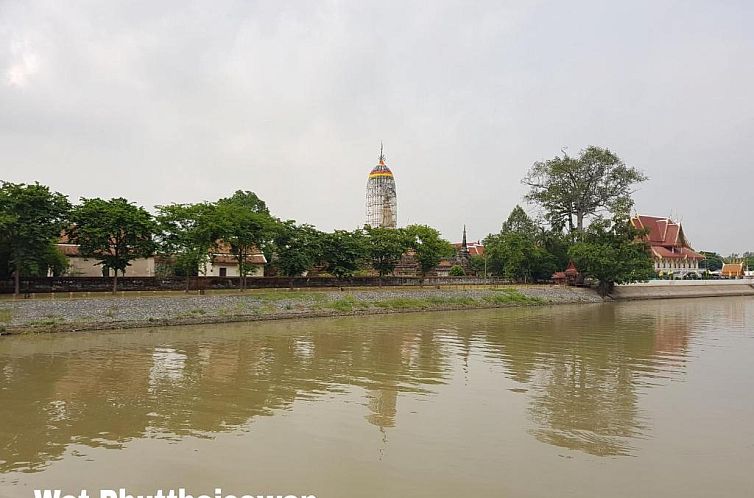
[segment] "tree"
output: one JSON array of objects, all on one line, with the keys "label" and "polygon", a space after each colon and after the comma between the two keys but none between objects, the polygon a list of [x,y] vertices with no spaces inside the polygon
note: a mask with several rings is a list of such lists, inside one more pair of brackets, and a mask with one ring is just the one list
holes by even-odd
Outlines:
[{"label": "tree", "polygon": [[462,266],[458,265],[453,265],[449,271],[449,276],[457,277],[460,276],[465,276],[465,272]]},{"label": "tree", "polygon": [[590,225],[581,238],[569,249],[569,254],[583,275],[597,280],[600,293],[603,297],[612,291],[614,284],[628,283],[648,280],[654,276],[654,266],[647,243],[640,239],[641,232],[635,229],[627,219],[614,219],[613,221],[598,219]]},{"label": "tree", "polygon": [[469,262],[470,267],[478,277],[481,273],[486,279],[488,271],[488,254],[485,249],[484,254],[480,255],[471,255]]},{"label": "tree", "polygon": [[239,288],[243,291],[246,287],[246,281],[248,272],[247,261],[249,256],[259,250],[273,238],[275,223],[270,215],[266,205],[254,192],[238,190],[231,197],[222,199],[217,202],[213,211],[212,222],[218,228],[219,243],[227,244],[238,262],[240,279]]},{"label": "tree", "polygon": [[442,258],[451,256],[454,252],[452,245],[447,241],[441,238],[439,232],[435,229],[425,225],[411,225],[405,228],[409,243],[409,247],[413,249],[419,266],[419,270],[423,281],[427,273],[437,266]]},{"label": "tree", "polygon": [[546,232],[539,227],[537,223],[528,216],[520,206],[516,206],[502,225],[501,233],[494,235],[490,235],[485,240],[485,252],[489,259],[490,267],[493,272],[511,279],[524,281],[544,279],[549,278],[557,267],[557,260],[544,246],[543,242],[550,239],[543,237]]},{"label": "tree", "polygon": [[393,272],[396,266],[407,249],[409,245],[409,239],[404,230],[379,227],[372,227],[366,226],[365,230],[368,237],[368,251],[372,266],[378,273],[380,286],[384,276]]},{"label": "tree", "polygon": [[627,215],[632,205],[631,195],[635,184],[645,181],[647,177],[637,169],[625,165],[619,157],[608,149],[591,146],[580,152],[578,157],[571,157],[566,154],[543,162],[536,162],[522,181],[530,190],[526,197],[528,201],[538,203],[544,210],[548,221],[555,229],[583,230],[585,217],[594,216],[606,211],[613,214]]},{"label": "tree", "polygon": [[705,257],[699,264],[700,269],[703,269],[709,271],[716,271],[722,269],[724,262],[723,258],[718,254],[714,252],[702,251],[699,253]]},{"label": "tree", "polygon": [[214,205],[206,203],[196,204],[173,204],[157,207],[158,214],[156,218],[159,228],[159,246],[161,251],[168,255],[175,257],[176,265],[186,277],[186,286],[185,291],[189,292],[190,276],[198,274],[200,268],[208,259],[210,252],[219,236],[219,230],[214,221]]},{"label": "tree", "polygon": [[118,273],[124,274],[131,261],[152,256],[156,246],[152,237],[157,227],[153,218],[144,208],[135,205],[122,198],[115,198],[108,200],[97,198],[81,198],[81,204],[73,208],[71,215],[72,226],[69,230],[70,239],[79,245],[80,254],[85,257],[94,259],[107,270],[112,269],[114,273],[112,293],[116,293]]},{"label": "tree", "polygon": [[516,205],[509,215],[505,222],[503,222],[501,229],[501,233],[515,232],[528,237],[534,238],[539,230],[537,223],[529,217],[527,213],[518,205]]},{"label": "tree", "polygon": [[48,187],[37,183],[31,185],[3,182],[0,186],[0,243],[7,252],[8,264],[14,268],[14,293],[17,297],[20,292],[20,278],[23,271],[45,260],[51,253],[52,247],[59,237],[71,206],[66,197],[59,193],[50,191]]},{"label": "tree", "polygon": [[293,288],[293,278],[311,269],[322,257],[322,244],[323,234],[309,224],[297,225],[292,219],[278,225],[273,241],[272,260],[274,265],[282,275],[289,277],[290,288]]},{"label": "tree", "polygon": [[326,233],[323,238],[322,245],[323,250],[322,255],[326,271],[338,278],[344,278],[352,276],[361,266],[368,257],[368,250],[366,238],[362,230],[357,229],[351,232],[343,230],[336,230],[332,233]]},{"label": "tree", "polygon": [[489,258],[489,267],[493,272],[514,280],[526,281],[549,278],[555,267],[552,255],[538,245],[533,237],[529,237],[517,232],[509,232],[490,236],[485,239],[485,250]]}]

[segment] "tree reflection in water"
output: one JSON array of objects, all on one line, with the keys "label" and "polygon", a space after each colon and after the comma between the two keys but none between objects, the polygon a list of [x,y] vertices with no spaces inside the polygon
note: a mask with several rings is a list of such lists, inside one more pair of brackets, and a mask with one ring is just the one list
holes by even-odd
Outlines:
[{"label": "tree reflection in water", "polygon": [[187,435],[210,437],[219,432],[245,430],[256,418],[291,409],[295,400],[316,400],[341,393],[359,393],[368,412],[364,419],[386,434],[396,426],[402,396],[431,397],[441,393],[443,384],[466,381],[453,378],[456,367],[468,378],[479,363],[500,365],[509,381],[528,393],[531,433],[542,442],[598,455],[625,455],[631,453],[631,441],[646,434],[649,424],[642,416],[638,401],[640,391],[681,373],[696,314],[687,306],[669,308],[653,303],[647,306],[578,306],[334,319],[106,333],[66,334],[55,337],[4,338],[0,346],[0,473],[38,471],[62,456],[69,444],[117,448],[136,438],[179,439]]}]

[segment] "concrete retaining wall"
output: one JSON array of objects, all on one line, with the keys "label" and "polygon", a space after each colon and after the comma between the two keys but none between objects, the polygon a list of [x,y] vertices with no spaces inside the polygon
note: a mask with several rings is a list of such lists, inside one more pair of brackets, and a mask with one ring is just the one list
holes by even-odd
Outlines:
[{"label": "concrete retaining wall", "polygon": [[616,285],[611,295],[613,299],[624,300],[671,298],[713,297],[724,296],[754,296],[754,280],[745,279],[743,280],[718,280],[684,281],[680,280],[672,281],[653,281],[642,283],[623,285]]}]

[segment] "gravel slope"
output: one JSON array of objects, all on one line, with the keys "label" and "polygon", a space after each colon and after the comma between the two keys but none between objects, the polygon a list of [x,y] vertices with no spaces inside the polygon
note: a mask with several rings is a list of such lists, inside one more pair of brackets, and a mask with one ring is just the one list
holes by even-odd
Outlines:
[{"label": "gravel slope", "polygon": [[113,297],[104,295],[90,298],[63,298],[37,297],[33,299],[0,301],[0,333],[13,333],[33,331],[80,330],[178,324],[288,318],[292,317],[321,316],[455,309],[466,309],[529,305],[577,303],[598,303],[603,301],[593,290],[558,286],[519,286],[494,289],[468,287],[464,289],[407,288],[357,289],[318,291],[299,290],[249,291],[243,294],[174,295]]}]

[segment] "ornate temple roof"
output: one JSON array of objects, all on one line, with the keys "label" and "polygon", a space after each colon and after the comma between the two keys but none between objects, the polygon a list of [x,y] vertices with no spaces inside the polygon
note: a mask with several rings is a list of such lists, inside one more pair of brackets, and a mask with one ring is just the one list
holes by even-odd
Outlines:
[{"label": "ornate temple roof", "polygon": [[668,218],[640,215],[632,217],[631,221],[634,227],[641,230],[648,230],[647,234],[643,236],[644,240],[648,242],[655,257],[669,259],[704,259],[704,257],[692,249],[686,238],[681,225]]},{"label": "ornate temple roof", "polygon": [[384,162],[384,158],[381,157],[377,166],[374,167],[369,174],[369,178],[389,177],[393,177],[393,173],[391,171]]}]

